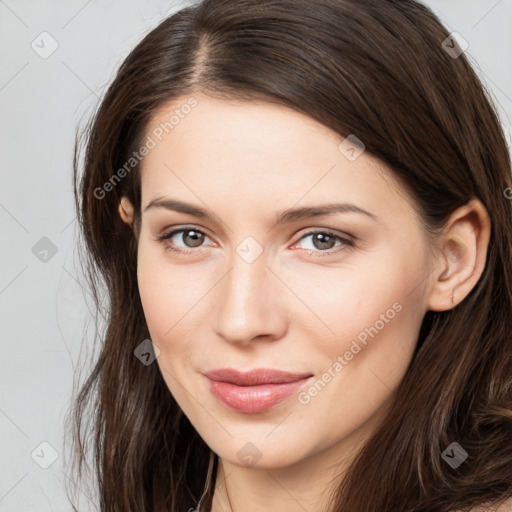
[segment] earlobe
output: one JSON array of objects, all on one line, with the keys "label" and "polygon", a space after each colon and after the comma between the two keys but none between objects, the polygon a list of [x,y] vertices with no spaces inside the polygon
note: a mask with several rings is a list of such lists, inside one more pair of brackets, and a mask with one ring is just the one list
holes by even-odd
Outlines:
[{"label": "earlobe", "polygon": [[119,204],[118,209],[119,214],[122,220],[131,227],[133,226],[134,216],[134,208],[132,204],[127,197],[123,196],[120,200]]},{"label": "earlobe", "polygon": [[444,311],[452,308],[464,300],[477,283],[485,267],[488,245],[490,237],[490,221],[486,209],[478,199],[473,199],[465,205],[457,209],[451,216],[442,235],[439,253],[437,257],[436,266],[437,271],[433,274],[431,286],[427,302],[428,309],[435,311]]}]

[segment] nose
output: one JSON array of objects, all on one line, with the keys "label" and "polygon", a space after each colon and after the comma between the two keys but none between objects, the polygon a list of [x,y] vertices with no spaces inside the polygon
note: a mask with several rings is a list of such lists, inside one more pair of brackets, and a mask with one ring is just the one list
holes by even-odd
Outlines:
[{"label": "nose", "polygon": [[216,334],[228,342],[241,346],[245,346],[256,340],[274,341],[282,337],[286,332],[287,320],[283,284],[267,266],[268,262],[263,252],[255,261],[249,263],[234,252],[229,271],[217,286],[217,290],[214,299],[217,303],[215,319],[215,326]]}]

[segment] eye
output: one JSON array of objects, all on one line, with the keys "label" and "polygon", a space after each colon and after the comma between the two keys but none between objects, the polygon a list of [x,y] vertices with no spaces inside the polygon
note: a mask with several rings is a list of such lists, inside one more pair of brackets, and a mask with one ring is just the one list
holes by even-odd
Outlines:
[{"label": "eye", "polygon": [[[295,245],[308,238],[311,237],[312,248],[304,248],[309,254],[322,257],[338,253],[349,248],[355,247],[355,242],[353,238],[343,237],[329,230],[317,230],[304,234]],[[339,247],[333,251],[327,251],[335,247]],[[335,245],[336,241],[341,243],[337,246]]]},{"label": "eye", "polygon": [[[336,254],[346,249],[355,247],[355,239],[341,236],[329,230],[325,230],[312,231],[303,235],[293,247],[297,246],[302,241],[311,236],[312,248],[303,248],[308,254],[321,257]],[[185,255],[195,253],[202,247],[205,239],[210,239],[205,233],[191,226],[172,230],[156,238],[159,241],[164,244],[166,250]],[[184,245],[182,246],[176,243],[180,239]],[[335,246],[337,249],[331,251]],[[335,245],[338,240],[339,245]]]},{"label": "eye", "polygon": [[[157,237],[157,240],[164,244],[165,248],[173,252],[184,254],[190,254],[197,251],[192,248],[201,247],[205,239],[208,238],[206,234],[199,230],[193,227],[185,227],[183,228],[176,229]],[[185,244],[184,247],[176,244],[172,239],[180,240]]]}]

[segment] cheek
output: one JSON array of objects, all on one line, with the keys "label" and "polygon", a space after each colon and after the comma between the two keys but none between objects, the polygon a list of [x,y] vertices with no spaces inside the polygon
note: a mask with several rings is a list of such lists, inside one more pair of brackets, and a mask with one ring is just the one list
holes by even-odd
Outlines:
[{"label": "cheek", "polygon": [[[296,302],[295,318],[299,329],[304,327],[310,331],[309,338],[315,341],[314,351],[322,352],[331,359],[350,350],[354,353],[359,353],[355,341],[362,347],[369,346],[370,341],[386,338],[385,333],[392,333],[395,337],[404,327],[409,335],[403,339],[410,339],[411,327],[416,325],[424,313],[418,295],[410,292],[415,289],[422,274],[421,257],[404,257],[389,250],[376,254],[370,254],[365,260],[359,259],[353,265],[348,263],[337,269],[310,265],[306,272],[300,268],[287,268],[283,278],[300,300]],[[307,314],[298,315],[299,309]]]},{"label": "cheek", "polygon": [[[359,387],[359,398],[370,397],[376,384],[385,394],[390,390],[396,388],[403,377],[412,358],[417,341],[422,319],[425,313],[422,287],[418,285],[424,277],[421,254],[415,258],[388,258],[394,263],[378,267],[368,267],[368,272],[358,280],[349,282],[349,290],[338,298],[343,306],[338,311],[336,330],[339,335],[336,343],[324,345],[330,361],[342,361],[344,377]],[[332,314],[333,322],[337,318]]]},{"label": "cheek", "polygon": [[[209,289],[213,286],[212,275],[216,275],[212,268],[207,266],[198,266],[193,269],[189,266],[172,263],[164,248],[158,244],[149,242],[139,244],[137,275],[139,291],[145,317],[152,340],[158,347],[168,362],[186,359],[197,346],[197,338],[190,334],[200,321],[199,317],[206,303],[205,299]],[[165,357],[172,354],[172,358]]]},{"label": "cheek", "polygon": [[187,295],[191,293],[190,283],[185,273],[178,267],[172,268],[165,259],[165,250],[158,244],[153,245],[149,242],[139,244],[137,274],[139,291],[144,313],[153,341],[160,346],[167,336],[170,336],[178,320],[186,314]]},{"label": "cheek", "polygon": [[299,395],[299,401],[303,408],[299,410],[304,422],[308,422],[311,430],[320,429],[322,436],[321,446],[334,442],[361,426],[382,408],[402,381],[412,358],[416,344],[422,312],[407,288],[383,288],[382,294],[376,293],[359,303],[350,303],[338,316],[336,327],[339,334],[336,338],[312,347],[310,360],[320,363],[315,381]]},{"label": "cheek", "polygon": [[144,246],[142,243],[139,247],[137,277],[140,297],[151,340],[158,347],[160,354],[156,361],[160,369],[161,374],[170,392],[180,404],[187,404],[187,394],[183,389],[183,384],[190,369],[188,365],[193,359],[193,348],[190,335],[186,335],[187,314],[198,300],[196,297],[198,290],[194,288],[193,282],[181,266],[171,266],[165,257],[165,252],[159,245],[155,248],[150,245]]}]

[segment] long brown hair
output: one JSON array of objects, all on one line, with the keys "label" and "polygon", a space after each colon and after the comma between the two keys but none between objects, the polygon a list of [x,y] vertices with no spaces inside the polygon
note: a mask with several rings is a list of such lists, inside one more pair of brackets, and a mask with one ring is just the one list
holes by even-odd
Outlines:
[{"label": "long brown hair", "polygon": [[[92,371],[77,396],[72,413],[77,486],[90,450],[93,459],[100,507],[104,512],[183,512],[196,505],[203,490],[210,451],[169,392],[156,364],[142,365],[133,352],[149,335],[137,287],[137,238],[117,214],[120,196],[127,196],[136,208],[135,228],[140,220],[140,183],[137,162],[125,165],[144,143],[143,134],[156,110],[171,99],[203,91],[215,97],[274,102],[304,113],[344,136],[354,134],[365,143],[366,151],[385,162],[414,198],[427,230],[438,232],[455,209],[476,197],[487,207],[492,227],[485,269],[471,293],[454,309],[425,314],[414,356],[396,395],[390,414],[364,447],[333,494],[332,511],[369,512],[398,511],[423,512],[460,510],[512,496],[512,340],[512,200],[511,160],[495,107],[464,53],[430,9],[414,0],[206,0],[173,14],[151,31],[125,59],[89,124],[77,139],[74,159],[76,207],[87,254],[88,279],[101,309],[98,290],[104,285],[108,299],[105,328],[100,332],[101,349]],[[455,470],[440,455],[454,441],[469,455]]]}]

